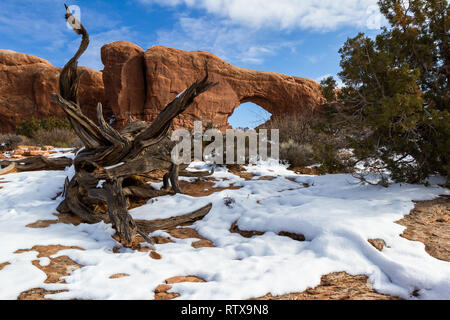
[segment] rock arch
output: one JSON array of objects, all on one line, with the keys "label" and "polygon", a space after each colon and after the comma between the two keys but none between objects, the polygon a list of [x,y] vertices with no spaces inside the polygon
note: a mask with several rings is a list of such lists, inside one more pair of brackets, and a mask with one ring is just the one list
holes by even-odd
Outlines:
[{"label": "rock arch", "polygon": [[175,120],[175,126],[191,127],[194,120],[213,121],[217,127],[224,129],[229,127],[227,120],[236,108],[246,102],[252,102],[261,106],[273,115],[295,114],[300,115],[311,108],[317,108],[323,101],[319,84],[313,80],[270,72],[250,70],[234,66],[207,52],[200,51],[190,52],[159,46],[155,46],[145,51],[130,42],[119,41],[104,46],[101,52],[104,65],[103,76],[108,106],[113,110],[120,124],[126,123],[127,113],[144,120],[151,121],[159,114],[163,107],[193,82],[203,76],[206,62],[208,66],[211,80],[219,82],[219,85],[197,98],[193,105]]},{"label": "rock arch", "polygon": [[272,114],[259,104],[252,101],[245,101],[236,108],[227,120],[229,125],[234,129],[239,128],[255,128],[268,122],[272,118]]},{"label": "rock arch", "polygon": [[238,107],[243,104],[248,103],[253,103],[259,106],[272,114],[273,114],[276,104],[277,106],[277,102],[273,99],[268,98],[260,96],[252,96],[250,97],[246,97],[240,100],[240,103]]},{"label": "rock arch", "polygon": [[[86,71],[81,79],[80,88],[81,106],[85,115],[96,120],[96,102],[102,102],[106,119],[114,113],[119,126],[128,122],[128,113],[142,120],[152,121],[167,103],[196,80],[203,76],[205,63],[208,63],[211,80],[220,82],[218,86],[199,97],[189,109],[175,120],[175,126],[191,127],[194,120],[212,121],[221,129],[229,128],[228,118],[238,106],[246,102],[252,102],[261,106],[274,116],[290,114],[301,114],[306,110],[317,107],[323,100],[318,83],[312,80],[269,72],[249,70],[234,66],[207,52],[198,51],[190,52],[158,46],[153,47],[144,52],[141,47],[129,42],[119,41],[102,46],[101,54],[105,70],[99,71],[80,67],[80,71]],[[61,69],[40,58],[7,50],[0,50],[0,129],[0,133],[12,132],[20,121],[34,118],[44,118],[54,115],[64,118],[64,114],[50,99],[50,94],[58,91],[58,76]]]}]

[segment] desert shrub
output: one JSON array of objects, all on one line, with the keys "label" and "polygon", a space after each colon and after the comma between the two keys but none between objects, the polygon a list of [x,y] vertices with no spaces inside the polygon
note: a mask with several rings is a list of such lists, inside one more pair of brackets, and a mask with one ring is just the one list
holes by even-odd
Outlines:
[{"label": "desert shrub", "polygon": [[315,154],[315,146],[319,140],[318,134],[314,128],[314,123],[317,121],[315,113],[311,112],[302,115],[298,115],[283,117],[274,116],[265,124],[259,127],[266,129],[279,129],[280,156],[280,160],[287,161],[292,167],[305,167],[313,164],[319,162]]},{"label": "desert shrub", "polygon": [[18,136],[20,135],[8,134],[2,134],[4,135],[0,135],[0,151],[10,151],[15,149],[24,141],[24,137]]},{"label": "desert shrub", "polygon": [[[280,155],[280,160],[286,161],[293,167],[306,167],[315,164],[320,164],[319,171],[322,174],[331,173],[352,172],[353,161],[348,152],[343,152],[343,150],[348,149],[347,135],[350,133],[347,129],[335,126],[336,122],[330,121],[330,117],[333,117],[331,110],[327,104],[319,108],[302,115],[282,117],[275,117],[259,128],[274,129],[279,129]],[[327,88],[324,94],[330,97],[336,96],[334,89]]]},{"label": "desert shrub", "polygon": [[50,131],[54,129],[61,128],[70,129],[71,126],[67,118],[64,119],[60,119],[56,117],[51,117],[39,120],[34,118],[30,120],[23,121],[19,123],[16,127],[16,134],[25,136],[29,138],[33,138],[36,132],[42,130]]},{"label": "desert shrub", "polygon": [[324,141],[323,139],[314,144],[313,156],[316,162],[320,163],[322,165],[318,168],[319,174],[334,173],[339,173],[352,172],[351,163],[348,157],[344,156],[338,144],[333,143],[333,141]]},{"label": "desert shrub", "polygon": [[57,147],[82,147],[83,144],[72,129],[70,123],[67,118],[63,119],[60,119],[56,117],[51,117],[39,120],[34,118],[30,120],[23,121],[16,126],[16,134],[23,136],[22,144],[43,146],[44,145],[51,145]]},{"label": "desert shrub", "polygon": [[[273,116],[268,122],[256,128],[256,133],[261,129],[269,130],[274,129],[279,129],[279,148],[280,161],[287,162],[293,167],[306,167],[318,163],[322,164],[322,173],[348,172],[347,162],[343,160],[338,151],[346,145],[342,143],[345,139],[341,137],[339,132],[333,136],[325,134],[316,128],[322,123],[327,123],[320,112],[312,111],[299,115],[292,115],[284,117]],[[245,138],[245,163],[249,163],[249,139]],[[226,136],[224,133],[223,138],[224,160],[225,162],[227,151]],[[207,123],[205,130],[210,129],[218,129],[213,123]],[[237,149],[238,145],[235,139],[234,148],[235,161],[237,161]],[[203,141],[203,149],[212,142]],[[267,151],[269,156],[271,155],[270,144]],[[243,130],[235,130],[236,135]],[[329,145],[324,143],[329,141]],[[270,140],[270,131],[268,134]]]},{"label": "desert shrub", "polygon": [[311,165],[314,163],[314,153],[313,146],[309,144],[301,144],[297,141],[292,139],[280,142],[280,159],[288,162],[291,166],[296,167],[303,167]]},{"label": "desert shrub", "polygon": [[57,147],[66,148],[73,147],[80,143],[79,139],[75,133],[72,129],[64,128],[52,128],[54,129],[46,130],[42,129],[37,131],[33,134],[32,140],[33,144],[41,146],[48,145]]},{"label": "desert shrub", "polygon": [[445,176],[450,175],[449,153],[450,143],[450,62],[448,34],[450,19],[448,2],[444,0],[429,1],[421,0],[404,2],[396,0],[379,0],[380,9],[390,23],[375,39],[360,33],[355,37],[347,40],[340,50],[342,71],[338,74],[344,85],[335,100],[331,94],[335,83],[329,79],[321,83],[329,101],[327,108],[331,110],[340,104],[344,107],[341,113],[335,111],[332,123],[351,132],[348,136],[349,146],[353,149],[355,157],[362,162],[372,159],[382,160],[370,165],[370,169],[376,171],[387,170],[394,181],[416,183],[425,181],[428,176],[438,173]]},{"label": "desert shrub", "polygon": [[274,117],[270,120],[272,128],[279,128],[280,150],[280,158],[289,162],[293,167],[303,167],[311,165],[315,163],[313,146],[316,143],[317,137],[312,128],[311,123],[312,125],[313,114],[308,113],[301,116]]}]

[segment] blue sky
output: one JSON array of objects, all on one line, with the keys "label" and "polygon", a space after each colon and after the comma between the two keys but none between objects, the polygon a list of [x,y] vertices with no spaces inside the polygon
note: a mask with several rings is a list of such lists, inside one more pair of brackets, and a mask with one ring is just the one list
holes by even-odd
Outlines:
[{"label": "blue sky", "polygon": [[[79,37],[65,26],[63,2],[81,8],[81,20],[91,35],[90,48],[80,60],[80,64],[97,69],[103,68],[100,58],[101,45],[118,40],[126,40],[136,43],[145,50],[155,45],[162,45],[185,50],[206,50],[235,65],[250,69],[271,71],[318,80],[326,76],[339,72],[339,49],[348,37],[354,37],[360,30],[372,36],[383,22],[376,6],[376,0],[276,0],[128,0],[118,1],[96,0],[2,0],[0,6],[0,48],[35,55],[46,59],[56,66],[62,66],[78,47]],[[234,117],[238,122],[232,126],[245,126],[257,111],[255,107]]]}]

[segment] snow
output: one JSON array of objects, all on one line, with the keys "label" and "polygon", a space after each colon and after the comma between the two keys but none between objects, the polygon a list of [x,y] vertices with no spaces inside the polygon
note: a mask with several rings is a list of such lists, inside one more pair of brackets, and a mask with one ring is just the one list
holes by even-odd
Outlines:
[{"label": "snow", "polygon": [[112,169],[123,165],[124,163],[125,162],[120,162],[120,163],[110,166],[105,167],[104,169]]},{"label": "snow", "polygon": [[65,157],[69,158],[74,159],[75,155],[73,152],[74,150],[74,148],[56,148],[52,151],[56,152],[49,155],[51,156],[48,158],[54,158]]},{"label": "snow", "polygon": [[[218,166],[213,176],[219,181],[215,187],[232,184],[242,186],[240,190],[224,190],[198,199],[185,195],[163,196],[150,201],[144,206],[131,210],[130,214],[137,219],[155,219],[181,215],[212,202],[213,208],[206,217],[192,226],[203,236],[213,241],[216,247],[195,249],[190,244],[199,239],[177,239],[162,231],[152,233],[172,238],[174,242],[154,245],[163,258],[159,260],[151,259],[148,253],[121,248],[120,253],[113,253],[113,248],[120,245],[110,237],[114,232],[111,226],[103,223],[78,225],[54,224],[42,229],[26,228],[27,224],[40,220],[57,219],[53,214],[62,198],[51,200],[63,187],[65,178],[73,176],[73,167],[62,171],[44,171],[7,174],[0,190],[0,263],[9,262],[0,272],[0,299],[16,299],[20,292],[38,287],[50,290],[69,290],[65,292],[46,296],[53,299],[154,299],[154,289],[167,278],[180,275],[194,275],[208,281],[204,283],[184,283],[174,284],[171,291],[181,293],[180,299],[245,299],[264,295],[269,292],[276,295],[302,291],[319,284],[322,275],[344,271],[352,275],[366,274],[376,291],[409,299],[450,299],[450,263],[436,259],[427,254],[422,243],[408,240],[399,236],[405,228],[395,222],[410,212],[414,205],[412,200],[428,200],[450,192],[437,186],[439,178],[431,179],[431,186],[395,184],[387,188],[379,186],[362,186],[350,175],[342,174],[319,176],[298,175],[272,160],[245,167],[247,171],[259,176],[268,175],[275,177],[272,181],[252,179],[247,181]],[[43,266],[50,262],[45,258],[37,258],[37,251],[14,254],[17,249],[28,249],[36,245],[57,245],[82,247],[85,251],[72,249],[60,251],[52,257],[66,255],[83,267],[65,278],[66,284],[45,284],[46,275],[30,263],[36,259]],[[263,231],[264,235],[245,238],[228,230],[236,220],[240,229]],[[389,247],[380,252],[370,245],[367,239],[383,238]],[[277,234],[281,231],[304,234],[307,241],[301,242]],[[205,163],[196,162],[190,166],[192,171],[210,169]],[[131,276],[118,279],[109,279],[110,275],[124,272]],[[417,298],[410,295],[416,288],[420,290]],[[230,199],[234,200],[233,205],[226,204]],[[161,183],[151,183],[159,188]],[[304,182],[311,186],[305,189]]]},{"label": "snow", "polygon": [[184,90],[179,93],[176,97],[177,98],[181,96],[186,90],[185,88]]},{"label": "snow", "polygon": [[100,180],[97,185],[96,188],[102,188],[104,183],[107,181],[105,180]]}]

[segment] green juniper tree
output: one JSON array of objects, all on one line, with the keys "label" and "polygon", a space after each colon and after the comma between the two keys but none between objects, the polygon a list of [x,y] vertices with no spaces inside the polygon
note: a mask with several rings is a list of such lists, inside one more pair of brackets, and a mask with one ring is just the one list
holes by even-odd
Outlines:
[{"label": "green juniper tree", "polygon": [[449,157],[450,143],[450,61],[449,35],[450,23],[448,2],[444,0],[379,0],[379,7],[391,26],[384,27],[376,38],[372,39],[361,33],[355,37],[347,40],[340,50],[342,70],[339,74],[344,86],[338,90],[336,95],[331,94],[336,84],[330,79],[322,80],[323,92],[328,101],[323,111],[333,124],[341,126],[346,130],[349,145],[359,160],[378,159],[383,160],[371,165],[373,169],[388,169],[394,181],[421,182],[431,174],[438,173],[448,177],[450,173]]}]

